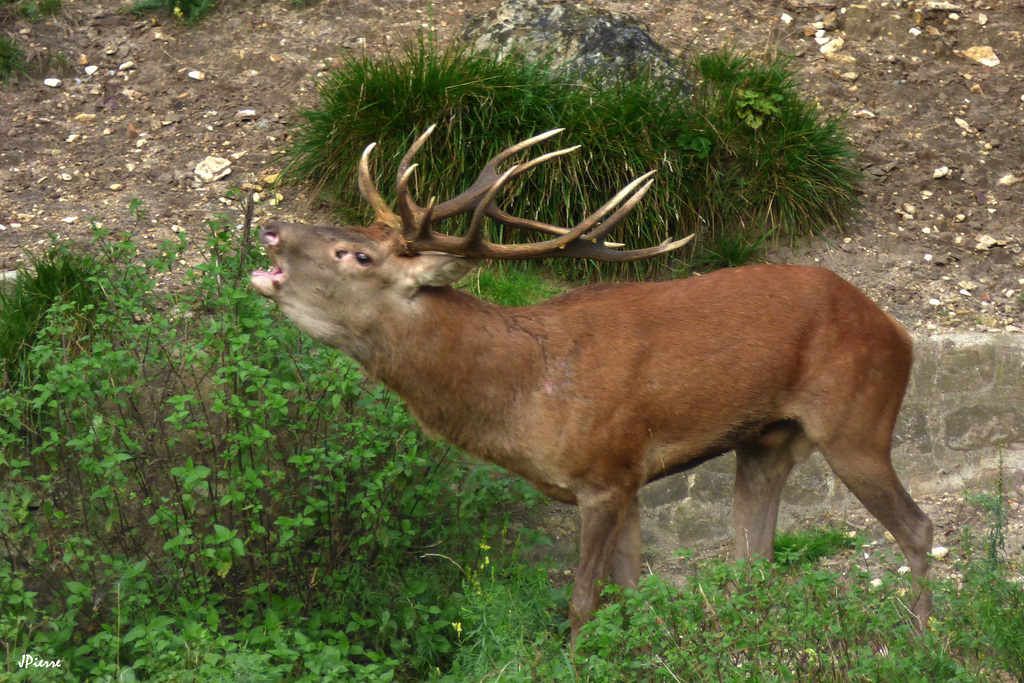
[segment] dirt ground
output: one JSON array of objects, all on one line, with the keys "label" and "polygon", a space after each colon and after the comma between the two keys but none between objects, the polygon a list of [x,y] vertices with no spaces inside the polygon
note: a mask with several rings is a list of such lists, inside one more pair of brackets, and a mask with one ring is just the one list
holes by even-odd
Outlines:
[{"label": "dirt ground", "polygon": [[[17,36],[36,60],[53,53],[66,55],[66,67],[48,75],[61,80],[56,86],[29,79],[0,89],[0,271],[15,269],[25,249],[48,243],[50,234],[88,242],[93,219],[118,232],[136,226],[127,208],[131,199],[141,200],[147,215],[138,230],[140,245],[150,249],[183,230],[201,242],[205,221],[218,214],[240,217],[237,202],[224,196],[232,186],[264,189],[254,220],[308,217],[300,188],[283,188],[279,205],[273,205],[265,181],[278,170],[295,109],[313,104],[312,78],[342,50],[385,50],[430,24],[445,38],[457,32],[467,18],[494,6],[498,0],[324,0],[303,8],[289,1],[223,0],[210,18],[188,27],[165,15],[133,16],[119,0],[66,0],[60,16],[35,25],[0,7],[0,27]],[[656,40],[676,53],[730,46],[757,51],[777,47],[795,54],[801,84],[826,112],[850,111],[849,132],[866,168],[862,206],[852,231],[779,249],[770,260],[824,265],[847,277],[909,327],[1024,333],[1024,3],[997,1],[920,2],[861,0],[857,3],[745,0],[653,0],[641,3],[593,2],[606,10],[630,13],[646,22]],[[936,519],[941,543],[976,514],[956,496],[924,505]],[[198,181],[194,168],[209,155],[230,159],[230,176],[213,182]]]},{"label": "dirt ground", "polygon": [[[802,84],[827,112],[850,111],[849,130],[867,171],[859,219],[851,232],[782,249],[771,260],[823,264],[853,281],[908,326],[1024,332],[1024,4],[982,0],[961,3],[864,0],[858,4],[700,0],[655,0],[643,3],[597,2],[605,10],[631,13],[647,23],[655,39],[674,52],[705,50],[727,45],[757,51],[775,46],[796,54]],[[296,108],[313,104],[311,79],[341,50],[384,50],[429,24],[445,38],[457,32],[467,18],[496,5],[495,0],[428,3],[424,0],[325,0],[304,8],[285,1],[224,0],[209,18],[189,28],[164,15],[134,17],[116,0],[65,0],[62,15],[38,24],[0,12],[2,29],[17,34],[32,56],[65,54],[67,67],[50,75],[62,82],[53,88],[40,79],[0,88],[0,271],[15,268],[24,248],[46,242],[50,233],[86,241],[91,218],[118,232],[135,224],[127,209],[129,199],[141,200],[147,212],[140,243],[152,247],[179,230],[198,236],[214,214],[240,215],[225,191],[273,175]],[[279,207],[261,202],[255,221],[272,216],[303,217],[302,189],[286,188]],[[210,155],[230,159],[231,174],[216,183],[196,180],[195,165]]]}]

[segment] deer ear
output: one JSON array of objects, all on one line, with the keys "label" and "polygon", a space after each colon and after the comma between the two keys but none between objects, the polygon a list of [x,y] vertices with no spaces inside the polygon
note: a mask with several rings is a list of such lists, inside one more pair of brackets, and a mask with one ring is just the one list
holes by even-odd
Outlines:
[{"label": "deer ear", "polygon": [[474,259],[438,252],[425,252],[411,258],[411,263],[406,273],[404,285],[407,295],[412,296],[420,287],[438,287],[455,283],[475,268],[478,262]]}]

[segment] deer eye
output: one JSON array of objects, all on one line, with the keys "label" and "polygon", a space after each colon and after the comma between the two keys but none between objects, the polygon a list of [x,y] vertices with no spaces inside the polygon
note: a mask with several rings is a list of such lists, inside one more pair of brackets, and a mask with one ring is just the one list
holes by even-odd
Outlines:
[{"label": "deer eye", "polygon": [[363,252],[351,252],[341,248],[335,249],[334,256],[335,260],[342,261],[346,255],[350,255],[355,258],[355,259],[360,266],[369,266],[373,261],[371,256]]}]

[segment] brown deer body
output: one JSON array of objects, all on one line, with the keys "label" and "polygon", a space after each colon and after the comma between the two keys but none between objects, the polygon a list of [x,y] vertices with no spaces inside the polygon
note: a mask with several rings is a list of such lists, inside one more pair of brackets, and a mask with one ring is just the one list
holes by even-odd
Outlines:
[{"label": "brown deer body", "polygon": [[[474,258],[534,258],[561,255],[611,259],[641,258],[679,246],[685,240],[647,250],[619,252],[601,240],[647,188],[642,188],[597,229],[593,218],[568,231],[511,217],[492,206],[495,193],[510,178],[561,151],[496,174],[497,162],[546,136],[536,137],[496,157],[469,191],[449,203],[423,209],[412,203],[407,191],[411,157],[425,141],[424,134],[399,166],[401,218],[387,209],[369,178],[365,153],[359,183],[379,216],[370,227],[313,227],[275,221],[260,233],[275,270],[253,274],[253,286],[311,336],[352,356],[370,374],[399,394],[426,430],[526,478],[549,497],[580,507],[581,557],[569,610],[573,637],[597,607],[602,579],[635,588],[640,577],[640,526],[637,492],[645,483],[690,468],[733,449],[737,454],[735,514],[736,557],[772,557],[779,501],[791,468],[818,447],[835,473],[898,541],[913,574],[916,622],[923,627],[931,611],[931,596],[921,583],[927,574],[932,524],[902,486],[890,462],[891,437],[912,365],[911,341],[905,330],[857,289],[826,269],[790,266],[748,266],[670,282],[586,286],[536,306],[510,309],[487,303],[448,286],[473,268]],[[478,238],[482,216],[560,236],[538,245],[493,245]],[[468,238],[434,234],[429,225],[450,215],[475,212]],[[637,188],[635,182],[597,214],[603,214]]]}]

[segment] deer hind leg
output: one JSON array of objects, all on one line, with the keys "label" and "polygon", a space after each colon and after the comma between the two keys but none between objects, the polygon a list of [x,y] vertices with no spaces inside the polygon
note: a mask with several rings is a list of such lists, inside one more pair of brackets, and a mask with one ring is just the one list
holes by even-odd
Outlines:
[{"label": "deer hind leg", "polygon": [[902,550],[911,571],[913,591],[915,602],[911,610],[921,631],[926,625],[932,609],[931,592],[923,584],[928,571],[928,554],[932,548],[932,522],[911,497],[900,481],[891,463],[889,438],[884,445],[874,446],[841,438],[821,447],[825,458],[835,473],[871,513],[893,536]]},{"label": "deer hind leg", "polygon": [[814,447],[797,423],[785,423],[770,428],[756,441],[745,444],[736,449],[736,473],[734,515],[735,559],[741,559],[751,556],[757,556],[770,560],[774,559],[774,543],[780,502],[784,486],[794,466],[808,457]]},{"label": "deer hind leg", "polygon": [[[639,510],[635,492],[609,491],[580,498],[578,502],[581,518],[581,531],[580,560],[570,601],[570,621],[572,640],[576,640],[583,624],[590,620],[600,601],[600,583],[612,576],[617,583],[635,588],[639,577]],[[635,559],[628,556],[635,551]]]}]

